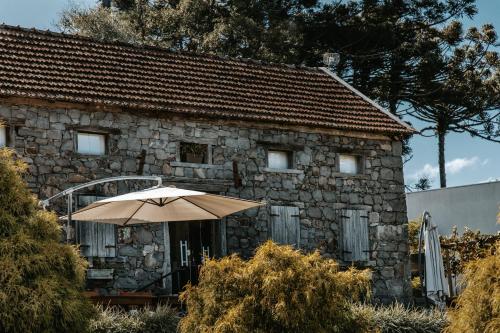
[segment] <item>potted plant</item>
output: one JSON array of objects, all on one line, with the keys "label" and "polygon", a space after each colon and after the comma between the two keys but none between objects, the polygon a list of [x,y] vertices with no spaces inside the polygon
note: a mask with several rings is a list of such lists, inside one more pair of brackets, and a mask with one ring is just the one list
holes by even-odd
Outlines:
[{"label": "potted plant", "polygon": [[186,162],[191,163],[197,163],[199,164],[204,162],[207,148],[206,145],[194,143],[182,143],[181,146],[181,155]]}]

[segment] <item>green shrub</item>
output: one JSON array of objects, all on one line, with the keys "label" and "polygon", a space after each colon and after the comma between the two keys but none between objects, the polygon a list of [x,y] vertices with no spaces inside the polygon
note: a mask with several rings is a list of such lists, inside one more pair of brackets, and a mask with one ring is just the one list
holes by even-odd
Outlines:
[{"label": "green shrub", "polygon": [[467,265],[464,274],[466,287],[459,296],[456,303],[456,308],[449,311],[450,324],[444,332],[449,333],[469,332],[494,333],[500,332],[500,241],[496,245],[496,252],[486,257],[472,262]]},{"label": "green shrub", "polygon": [[167,306],[159,306],[152,310],[147,308],[140,310],[136,313],[132,314],[126,312],[118,308],[110,307],[105,309],[101,307],[97,307],[97,317],[90,322],[88,333],[176,333],[179,319],[174,310]]},{"label": "green shrub", "polygon": [[37,200],[27,188],[21,176],[26,167],[22,162],[16,161],[12,152],[7,149],[0,149],[0,332],[83,332],[86,328],[88,320],[92,313],[92,308],[81,294],[84,282],[86,261],[79,256],[78,248],[60,243],[61,232],[55,214],[41,210],[37,204]]},{"label": "green shrub", "polygon": [[421,226],[421,219],[419,218],[420,219],[410,220],[408,223],[408,238],[410,253],[418,253],[418,248],[419,234]]},{"label": "green shrub", "polygon": [[385,333],[440,333],[447,324],[446,317],[444,313],[437,310],[415,309],[408,308],[398,303],[388,306],[380,306],[376,307],[371,305],[361,304],[353,304],[353,309],[356,317],[368,323],[370,332]]},{"label": "green shrub", "polygon": [[243,261],[235,255],[218,260],[209,260],[201,269],[198,286],[188,286],[180,298],[186,302],[188,312],[187,316],[181,319],[180,331],[185,333],[232,332],[242,333],[247,332],[363,332],[363,323],[355,319],[349,300],[361,298],[368,293],[370,276],[369,271],[360,271],[353,268],[342,272],[335,261],[321,258],[319,253],[305,255],[287,246],[279,246],[269,241],[257,249],[255,256],[248,261]]}]

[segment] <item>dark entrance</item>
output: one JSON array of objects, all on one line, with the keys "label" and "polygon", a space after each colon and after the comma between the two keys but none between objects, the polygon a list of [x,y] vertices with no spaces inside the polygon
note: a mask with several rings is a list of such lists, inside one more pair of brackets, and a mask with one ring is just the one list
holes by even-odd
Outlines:
[{"label": "dark entrance", "polygon": [[188,282],[195,284],[198,282],[198,274],[205,257],[214,257],[219,255],[217,238],[217,225],[221,222],[218,220],[213,221],[169,222],[171,266],[173,272],[180,270],[180,272],[172,275],[172,290],[173,294],[178,294]]}]

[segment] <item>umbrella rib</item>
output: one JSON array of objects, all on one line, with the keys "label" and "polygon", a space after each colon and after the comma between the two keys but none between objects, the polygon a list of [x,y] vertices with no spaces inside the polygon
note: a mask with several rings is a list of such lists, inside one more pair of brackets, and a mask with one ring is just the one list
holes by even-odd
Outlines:
[{"label": "umbrella rib", "polygon": [[134,212],[123,224],[125,226],[134,216],[146,203],[147,202],[142,202],[142,203]]},{"label": "umbrella rib", "polygon": [[183,197],[183,199],[184,199],[197,207],[201,209],[218,218],[219,219],[223,218],[222,217],[210,211],[203,207],[202,207],[199,205],[193,202],[188,199],[186,198],[188,197]]},{"label": "umbrella rib", "polygon": [[109,202],[106,202],[102,203],[97,206],[90,207],[92,204],[88,206],[74,212],[72,214],[82,213],[89,210],[101,207],[105,205],[111,203]]},{"label": "umbrella rib", "polygon": [[214,194],[208,193],[204,195],[209,196],[218,197],[227,198],[231,198],[229,199],[240,201],[252,203],[258,203],[262,205],[262,201],[259,202],[259,201],[245,199],[234,197],[228,197],[221,195]]}]

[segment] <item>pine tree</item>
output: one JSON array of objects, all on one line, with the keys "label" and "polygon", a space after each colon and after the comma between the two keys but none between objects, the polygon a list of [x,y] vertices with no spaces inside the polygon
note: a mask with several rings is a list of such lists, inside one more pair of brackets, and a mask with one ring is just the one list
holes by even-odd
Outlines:
[{"label": "pine tree", "polygon": [[500,143],[500,60],[499,53],[494,50],[497,43],[497,35],[492,25],[484,25],[481,30],[472,27],[464,34],[461,23],[453,22],[440,31],[441,37],[439,47],[428,51],[417,65],[415,70],[416,78],[414,85],[414,92],[409,101],[413,107],[406,113],[426,123],[426,127],[421,130],[421,134],[437,137],[438,145],[438,156],[441,187],[446,187],[445,152],[445,140],[448,133],[467,133],[474,137]]},{"label": "pine tree", "polygon": [[26,171],[26,165],[16,158],[12,151],[2,147],[0,154],[0,332],[82,332],[86,329],[87,321],[92,312],[92,306],[86,302],[81,293],[84,282],[86,262],[79,256],[78,248],[60,243],[61,233],[55,214],[43,210],[38,207],[37,200],[27,188],[21,176]]}]

